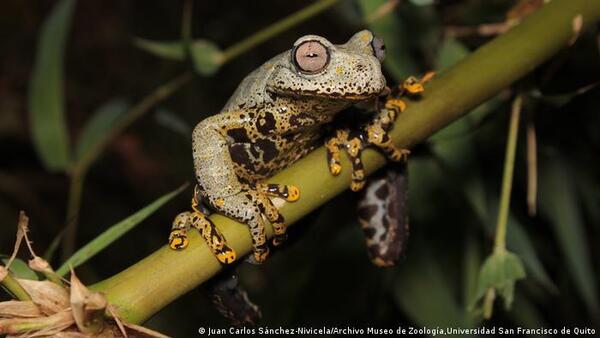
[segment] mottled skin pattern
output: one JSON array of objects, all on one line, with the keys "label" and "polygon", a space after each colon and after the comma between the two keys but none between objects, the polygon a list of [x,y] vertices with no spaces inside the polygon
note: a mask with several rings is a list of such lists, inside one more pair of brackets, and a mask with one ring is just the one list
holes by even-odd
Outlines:
[{"label": "mottled skin pattern", "polygon": [[324,135],[323,125],[331,122],[337,113],[352,104],[377,97],[385,89],[385,79],[381,71],[380,60],[375,56],[372,44],[374,38],[370,31],[361,31],[353,36],[345,45],[334,45],[321,36],[309,35],[296,40],[294,47],[308,41],[316,41],[328,50],[327,65],[320,71],[310,75],[300,70],[293,60],[292,49],[273,58],[246,77],[220,113],[201,121],[193,131],[193,154],[195,170],[201,200],[218,212],[249,225],[253,242],[255,262],[262,262],[268,254],[263,214],[274,226],[276,236],[273,244],[279,244],[285,236],[285,225],[282,217],[269,199],[267,195],[287,195],[279,192],[293,191],[292,201],[298,197],[297,189],[290,186],[270,190],[258,184],[263,180],[296,161],[319,145]]},{"label": "mottled skin pattern", "polygon": [[[323,127],[333,120],[337,113],[355,103],[378,98],[383,107],[376,105],[377,115],[358,130],[341,129],[325,142],[330,172],[335,176],[341,172],[340,153],[345,150],[352,163],[352,190],[361,190],[366,184],[360,155],[364,148],[374,145],[396,162],[406,158],[410,151],[395,147],[387,134],[396,118],[406,107],[400,97],[405,94],[417,94],[423,91],[422,84],[430,78],[432,73],[419,80],[409,77],[395,95],[387,88],[381,70],[384,47],[382,41],[374,38],[370,31],[361,31],[353,36],[345,45],[333,45],[322,37],[311,35],[297,39],[293,49],[277,56],[246,77],[220,113],[201,121],[193,132],[194,163],[198,182],[192,200],[192,212],[181,213],[175,218],[169,241],[171,248],[182,249],[188,245],[187,231],[192,227],[197,228],[220,263],[229,264],[237,259],[235,251],[227,245],[225,238],[207,216],[214,210],[249,225],[254,248],[253,262],[262,262],[268,255],[263,216],[272,224],[275,234],[272,244],[279,245],[285,238],[286,226],[283,218],[269,198],[274,195],[293,202],[299,198],[299,190],[292,185],[262,184],[263,180],[296,161],[322,143],[327,129]],[[387,172],[366,185],[365,193],[359,205],[359,219],[364,231],[370,258],[377,266],[391,266],[402,255],[408,233],[408,222],[406,206],[407,177],[401,172]],[[260,312],[235,281],[235,276],[226,275],[223,279],[217,279],[211,287],[212,299],[218,310],[235,325],[253,326],[260,317]],[[303,63],[293,59],[305,45]],[[327,51],[326,59],[312,59],[314,55]]]},{"label": "mottled skin pattern", "polygon": [[408,192],[408,178],[406,168],[406,163],[401,163],[388,168],[382,172],[370,177],[363,194],[358,204],[358,218],[364,232],[368,254],[374,265],[382,267],[393,266],[405,251],[406,242],[409,235],[409,228],[407,198]]},{"label": "mottled skin pattern", "polygon": [[[341,129],[326,142],[330,173],[337,175],[341,172],[340,151],[346,151],[352,163],[352,191],[363,189],[365,176],[361,160],[361,151],[372,144],[382,150],[391,160],[398,161],[406,158],[410,151],[395,147],[387,134],[397,116],[405,107],[404,102],[389,95],[381,69],[384,53],[384,43],[367,31],[360,31],[343,45],[334,45],[321,36],[307,35],[297,40],[292,49],[273,58],[245,78],[220,113],[201,121],[193,131],[193,155],[197,184],[192,204],[194,212],[182,214],[174,223],[170,238],[170,248],[181,249],[187,246],[187,230],[192,226],[198,229],[217,258],[223,263],[231,263],[237,255],[227,244],[223,236],[202,210],[197,209],[204,204],[212,210],[249,225],[253,246],[252,261],[259,263],[265,260],[269,252],[265,232],[265,218],[272,224],[274,231],[273,245],[280,245],[286,239],[286,223],[268,196],[277,196],[293,202],[299,198],[299,190],[292,185],[262,184],[263,180],[296,161],[321,144],[329,123],[334,119],[337,113],[355,103],[370,101],[381,96],[385,102],[373,120],[358,130]],[[421,80],[410,78],[405,82],[398,95],[420,93],[423,89],[422,84],[431,76],[427,75]]]}]

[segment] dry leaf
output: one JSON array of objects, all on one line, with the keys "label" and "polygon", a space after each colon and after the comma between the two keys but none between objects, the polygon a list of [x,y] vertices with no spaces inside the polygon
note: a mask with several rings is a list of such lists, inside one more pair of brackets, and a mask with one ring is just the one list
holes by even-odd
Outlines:
[{"label": "dry leaf", "polygon": [[73,271],[71,273],[71,289],[70,300],[73,316],[80,331],[84,333],[98,333],[102,331],[104,324],[105,314],[108,303],[105,297],[101,294],[97,292],[91,292],[82,284]]},{"label": "dry leaf", "polygon": [[31,301],[15,301],[13,300],[11,301],[0,302],[0,318],[5,317],[23,317],[25,318],[38,317],[43,315],[36,304]]},{"label": "dry leaf", "polygon": [[31,297],[33,302],[39,306],[41,311],[46,315],[50,315],[63,310],[70,306],[69,299],[69,293],[65,288],[49,281],[36,281],[24,279],[16,279],[19,283]]}]

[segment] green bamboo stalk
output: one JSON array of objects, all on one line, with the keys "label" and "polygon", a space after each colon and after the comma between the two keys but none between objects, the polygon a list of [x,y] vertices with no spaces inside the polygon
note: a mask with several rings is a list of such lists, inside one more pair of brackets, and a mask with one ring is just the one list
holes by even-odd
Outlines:
[{"label": "green bamboo stalk", "polygon": [[[582,30],[600,19],[600,1],[582,0],[554,0],[547,4],[516,27],[483,46],[455,66],[440,75],[428,84],[422,100],[410,103],[408,109],[399,117],[391,134],[397,145],[407,147],[415,145],[485,101],[520,78],[545,61],[562,48],[567,47],[579,33],[574,23],[583,18]],[[174,251],[165,246],[122,272],[96,284],[91,288],[104,292],[125,321],[136,323],[142,322],[172,301],[204,282],[219,272],[221,266],[197,234],[191,233],[189,247],[183,251]],[[343,157],[344,171],[337,177],[331,176],[327,169],[325,150],[321,147],[268,181],[296,185],[301,189],[301,199],[294,203],[282,203],[280,210],[290,225],[350,186],[350,163]],[[230,244],[241,256],[251,252],[251,240],[247,227],[220,215],[210,217],[222,231]],[[371,173],[385,164],[385,160],[377,151],[367,150],[362,154],[367,173]]]}]

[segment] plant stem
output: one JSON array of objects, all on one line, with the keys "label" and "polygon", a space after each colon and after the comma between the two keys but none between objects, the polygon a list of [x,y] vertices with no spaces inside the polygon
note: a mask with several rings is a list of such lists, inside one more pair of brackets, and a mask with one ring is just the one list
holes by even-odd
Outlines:
[{"label": "plant stem", "polygon": [[259,31],[247,38],[231,46],[225,50],[222,55],[221,63],[225,63],[239,56],[248,50],[268,40],[274,36],[296,25],[301,22],[306,20],[334,5],[339,0],[320,0],[285,18],[280,20],[264,29]]},{"label": "plant stem", "polygon": [[161,85],[131,108],[121,119],[117,121],[113,128],[76,162],[71,173],[71,178],[67,208],[67,215],[62,254],[63,261],[72,255],[75,249],[77,226],[79,215],[83,182],[88,170],[94,162],[114,139],[157,104],[169,97],[193,78],[192,71],[186,71],[166,83]]},{"label": "plant stem", "polygon": [[536,130],[533,118],[533,113],[531,110],[528,115],[526,127],[527,147],[527,203],[529,216],[534,217],[537,213],[537,188],[538,184],[537,167],[537,143]]},{"label": "plant stem", "polygon": [[30,296],[27,292],[8,271],[4,271],[8,274],[0,281],[1,285],[19,300],[23,301],[27,301],[32,300]]},{"label": "plant stem", "polygon": [[[391,135],[397,146],[408,147],[415,145],[485,101],[541,64],[562,48],[566,47],[576,33],[573,24],[575,17],[583,17],[583,28],[596,22],[600,17],[600,1],[572,0],[550,2],[505,34],[496,38],[480,48],[462,61],[437,77],[428,84],[422,100],[409,103],[408,109],[398,117]],[[94,290],[103,291],[125,321],[136,323],[143,322],[166,305],[215,275],[222,267],[196,232],[190,232],[190,246],[184,251],[171,251],[167,245],[120,273],[93,286]],[[273,177],[268,181],[299,186],[302,196],[298,202],[277,204],[289,225],[348,188],[350,181],[350,164],[344,155],[342,163],[344,169],[338,177],[331,176],[327,168],[325,150],[321,147]],[[210,218],[220,228],[230,244],[237,252],[239,258],[251,251],[251,240],[247,227],[221,215],[215,215]],[[373,150],[368,149],[362,153],[366,171],[370,173],[385,164],[384,156]]]},{"label": "plant stem", "polygon": [[517,143],[519,120],[522,104],[522,97],[519,93],[513,101],[505,156],[501,195],[497,220],[495,242],[494,253],[503,253],[506,249],[506,232],[508,215],[511,195],[515,157]]}]

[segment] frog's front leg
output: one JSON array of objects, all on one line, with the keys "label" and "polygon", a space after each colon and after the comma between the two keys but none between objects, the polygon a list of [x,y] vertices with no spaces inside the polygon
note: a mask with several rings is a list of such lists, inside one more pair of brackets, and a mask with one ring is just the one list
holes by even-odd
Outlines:
[{"label": "frog's front leg", "polygon": [[[391,129],[398,115],[406,109],[406,103],[398,98],[386,97],[384,106],[375,117],[374,119],[358,131],[351,131],[347,129],[338,130],[335,136],[326,141],[326,149],[328,157],[329,170],[333,175],[337,175],[341,172],[340,155],[340,150],[346,150],[352,165],[352,179],[351,190],[358,191],[362,189],[365,183],[364,170],[360,155],[363,149],[371,145],[375,146],[383,151],[390,160],[395,161],[406,160],[411,151],[398,147],[394,145],[388,133]],[[429,80],[435,73],[427,73],[423,78],[419,79],[412,77],[408,78],[400,88],[399,96],[406,94],[419,94],[424,90],[423,83]]]},{"label": "frog's front leg", "polygon": [[289,201],[295,201],[299,195],[296,187],[273,185],[265,186],[244,184],[240,182],[236,173],[229,149],[229,144],[227,138],[221,131],[232,125],[239,124],[239,116],[231,113],[212,116],[200,122],[193,131],[194,162],[196,177],[198,181],[199,193],[212,209],[249,226],[253,245],[253,262],[262,263],[268,255],[269,251],[266,239],[265,226],[263,215],[272,223],[276,233],[275,241],[277,245],[286,232],[283,218],[269,200],[268,195],[276,195],[284,197]]},{"label": "frog's front leg", "polygon": [[351,189],[354,191],[360,191],[365,185],[365,174],[361,158],[361,154],[364,148],[373,145],[381,149],[387,156],[390,160],[399,161],[406,158],[410,152],[409,150],[396,147],[389,136],[388,132],[399,113],[404,110],[405,106],[404,102],[398,99],[389,99],[386,105],[374,119],[359,131],[352,131],[348,129],[337,130],[335,136],[327,140],[326,145],[326,149],[328,157],[329,170],[333,175],[337,175],[341,172],[340,155],[341,150],[345,150],[352,165],[352,178]]}]

